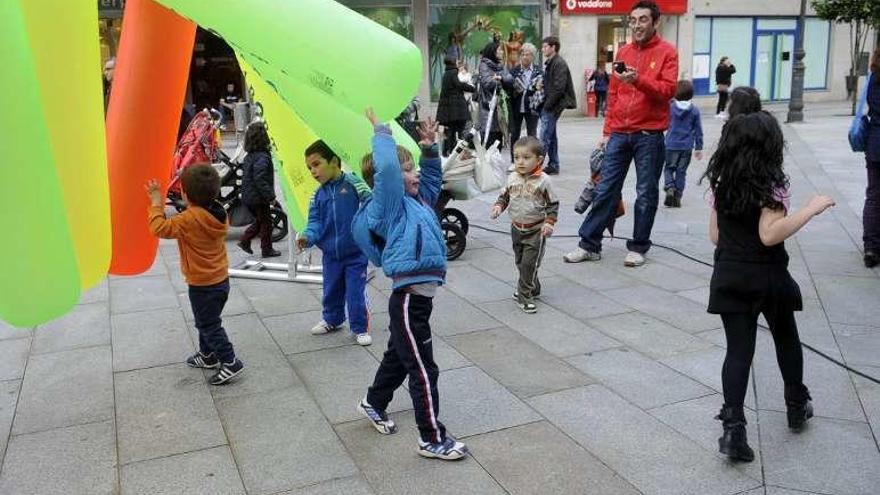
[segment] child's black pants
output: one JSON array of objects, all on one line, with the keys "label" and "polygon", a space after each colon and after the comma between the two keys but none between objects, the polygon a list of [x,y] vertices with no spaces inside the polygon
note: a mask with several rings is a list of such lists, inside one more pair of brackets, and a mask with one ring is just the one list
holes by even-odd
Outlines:
[{"label": "child's black pants", "polygon": [[232,363],[235,359],[234,349],[222,325],[221,314],[229,295],[230,286],[228,278],[217,284],[209,286],[189,286],[189,297],[195,321],[195,325],[199,334],[199,350],[204,355],[214,354],[223,363]]}]

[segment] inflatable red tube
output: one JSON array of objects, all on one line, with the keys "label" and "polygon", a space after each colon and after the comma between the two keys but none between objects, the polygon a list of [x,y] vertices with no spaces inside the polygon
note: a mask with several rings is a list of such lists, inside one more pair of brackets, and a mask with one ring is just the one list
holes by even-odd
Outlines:
[{"label": "inflatable red tube", "polygon": [[136,275],[151,268],[159,241],[149,233],[147,223],[148,199],[143,186],[151,178],[159,179],[166,189],[175,147],[175,140],[186,90],[196,25],[151,0],[127,0],[107,117],[107,148],[111,211],[112,247],[111,273],[119,275]]}]

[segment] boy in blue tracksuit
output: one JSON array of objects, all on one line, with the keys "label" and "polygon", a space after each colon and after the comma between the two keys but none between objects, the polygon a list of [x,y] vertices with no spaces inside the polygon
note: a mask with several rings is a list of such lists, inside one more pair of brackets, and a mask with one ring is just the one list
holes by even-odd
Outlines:
[{"label": "boy in blue tracksuit", "polygon": [[393,292],[389,299],[390,335],[389,343],[372,385],[358,407],[380,433],[389,434],[396,432],[396,426],[385,412],[395,390],[409,377],[409,388],[420,436],[418,453],[425,457],[449,460],[460,459],[466,455],[467,447],[446,434],[445,427],[439,420],[438,368],[433,358],[432,339],[429,320],[436,291],[445,280],[446,266],[446,246],[434,208],[442,186],[441,164],[436,145],[436,124],[429,120],[419,128],[421,153],[420,171],[415,169],[412,156],[408,150],[396,145],[387,126],[379,124],[372,110],[368,109],[367,116],[374,127],[373,152],[364,158],[361,165],[364,179],[373,189],[373,196],[363,203],[352,224],[353,238],[374,265],[381,266],[392,282]]},{"label": "boy in blue tracksuit", "polygon": [[681,207],[681,199],[686,183],[686,172],[691,160],[692,152],[698,161],[702,159],[703,135],[700,111],[691,101],[694,91],[692,82],[688,80],[682,80],[677,83],[676,95],[670,103],[670,123],[665,138],[666,151],[664,188],[666,193],[664,205],[668,207]]},{"label": "boy in blue tracksuit", "polygon": [[373,342],[369,330],[369,314],[366,302],[367,259],[355,243],[351,233],[352,220],[362,201],[368,198],[370,193],[365,183],[357,177],[342,171],[339,157],[320,139],[304,150],[306,163],[313,177],[321,184],[315,193],[310,204],[308,225],[298,237],[297,244],[300,249],[316,245],[322,250],[323,302],[323,320],[310,330],[313,335],[325,334],[342,328],[347,307],[351,330],[355,335],[358,344],[366,346]]}]

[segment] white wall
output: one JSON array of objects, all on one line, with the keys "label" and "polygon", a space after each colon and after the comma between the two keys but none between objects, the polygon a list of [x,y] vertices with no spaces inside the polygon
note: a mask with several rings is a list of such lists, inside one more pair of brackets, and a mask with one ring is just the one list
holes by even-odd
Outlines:
[{"label": "white wall", "polygon": [[567,63],[571,72],[578,104],[578,109],[566,111],[570,114],[576,112],[582,115],[584,111],[585,91],[584,70],[588,68],[595,68],[597,61],[597,44],[598,18],[594,16],[565,16],[560,19],[559,35],[561,47],[560,53]]}]

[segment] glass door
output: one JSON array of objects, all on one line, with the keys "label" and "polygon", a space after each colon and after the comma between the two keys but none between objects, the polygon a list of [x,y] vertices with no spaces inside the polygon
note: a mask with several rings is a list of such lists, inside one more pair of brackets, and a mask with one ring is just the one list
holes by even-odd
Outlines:
[{"label": "glass door", "polygon": [[756,41],[754,86],[765,100],[786,100],[790,98],[794,42],[794,34],[790,32],[762,32],[757,35]]},{"label": "glass door", "polygon": [[791,93],[791,84],[794,44],[794,34],[776,34],[776,48],[775,57],[776,65],[775,84],[773,96],[773,100],[789,100]]}]

